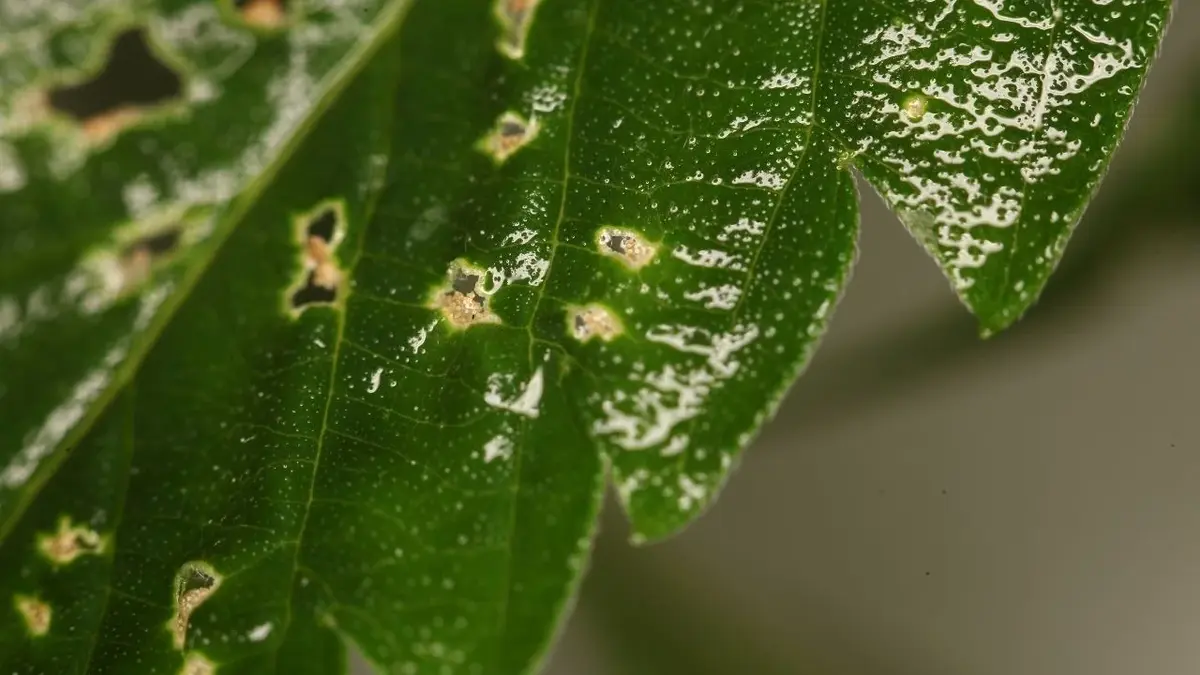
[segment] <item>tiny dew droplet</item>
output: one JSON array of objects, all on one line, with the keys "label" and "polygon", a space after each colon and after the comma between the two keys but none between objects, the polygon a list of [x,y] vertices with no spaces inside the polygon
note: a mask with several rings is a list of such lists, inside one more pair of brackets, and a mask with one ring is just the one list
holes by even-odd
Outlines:
[{"label": "tiny dew droplet", "polygon": [[915,122],[921,120],[927,111],[928,103],[928,98],[921,94],[911,94],[902,101],[902,110],[906,117],[911,121]]}]

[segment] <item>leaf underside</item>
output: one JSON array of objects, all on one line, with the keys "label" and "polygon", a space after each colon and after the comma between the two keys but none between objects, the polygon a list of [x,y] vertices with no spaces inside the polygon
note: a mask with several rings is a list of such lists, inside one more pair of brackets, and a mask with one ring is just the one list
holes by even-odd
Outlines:
[{"label": "leaf underside", "polygon": [[[541,659],[585,566],[607,473],[642,541],[675,533],[711,502],[738,455],[810,357],[851,271],[859,218],[852,170],[870,180],[936,260],[988,333],[1010,325],[1036,300],[1106,166],[1155,51],[1170,9],[1167,0],[720,1],[536,0],[347,0],[290,4],[111,0],[44,15],[1,4],[0,85],[0,180],[0,342],[0,601],[0,669],[17,672],[326,673],[343,669],[347,641],[386,673],[526,673]],[[96,120],[48,110],[46,92],[99,73],[110,42],[141,25],[152,49],[182,80],[176,98]]]}]

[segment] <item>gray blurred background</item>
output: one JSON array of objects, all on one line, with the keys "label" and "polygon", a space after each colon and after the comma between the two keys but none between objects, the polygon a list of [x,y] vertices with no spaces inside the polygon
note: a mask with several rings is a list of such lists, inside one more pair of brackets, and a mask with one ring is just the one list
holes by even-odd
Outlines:
[{"label": "gray blurred background", "polygon": [[646,548],[632,548],[620,510],[611,502],[583,594],[549,663],[549,675],[1169,675],[1200,672],[1200,232],[1200,66],[1200,4],[1182,1],[1125,143],[1043,301],[1013,330],[984,343],[936,268],[865,185],[860,263],[823,347],[744,461],[715,507],[696,525],[672,541]]}]

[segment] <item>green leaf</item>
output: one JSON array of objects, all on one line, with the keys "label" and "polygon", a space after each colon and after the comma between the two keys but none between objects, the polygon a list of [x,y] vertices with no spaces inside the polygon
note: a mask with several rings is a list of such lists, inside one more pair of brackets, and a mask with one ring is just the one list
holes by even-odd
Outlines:
[{"label": "green leaf", "polygon": [[359,0],[299,5],[286,20],[297,25],[271,28],[247,24],[228,0],[70,2],[3,3],[0,9],[0,260],[0,426],[0,534],[4,533],[61,459],[60,449],[74,442],[128,376],[165,321],[204,270],[239,216],[290,153],[315,116],[394,30],[409,0]]},{"label": "green leaf", "polygon": [[[987,332],[1008,326],[1035,300],[1108,162],[1165,25],[1169,2],[944,0],[883,3],[852,0],[691,3],[624,0],[420,0],[388,42],[405,3],[385,7],[370,38],[331,57],[322,88],[300,108],[290,137],[228,188],[243,192],[191,202],[160,189],[162,204],[212,230],[148,272],[138,288],[88,316],[84,304],[32,324],[25,302],[13,323],[22,332],[0,349],[0,397],[21,402],[0,410],[0,458],[30,468],[0,499],[0,515],[16,525],[0,545],[0,593],[15,598],[0,643],[0,669],[36,672],[338,672],[348,640],[386,673],[523,673],[539,662],[585,565],[607,467],[640,541],[676,533],[711,502],[739,454],[810,357],[851,270],[858,221],[853,169],[874,183],[943,268]],[[121,244],[121,195],[163,162],[114,152],[204,124],[194,110],[175,125],[130,130],[62,177],[28,172],[24,187],[0,196],[1,252],[19,262],[0,271],[0,297],[27,298],[43,283],[62,286],[97,253]],[[244,131],[238,117],[260,89],[247,88],[192,151]],[[21,168],[50,163],[46,135],[17,136]],[[262,84],[295,60],[263,49],[228,76],[232,83],[262,57]],[[66,541],[103,542],[70,561],[54,560],[41,544],[64,532]],[[84,228],[62,217],[103,198]],[[287,43],[312,26],[301,20],[271,35]],[[39,441],[35,431],[45,418],[55,434]],[[69,446],[73,454],[45,484]]]}]

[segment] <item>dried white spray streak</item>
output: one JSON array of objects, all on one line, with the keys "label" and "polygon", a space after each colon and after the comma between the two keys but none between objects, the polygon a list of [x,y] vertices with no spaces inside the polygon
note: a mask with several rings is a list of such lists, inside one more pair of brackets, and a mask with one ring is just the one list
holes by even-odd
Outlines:
[{"label": "dried white spray streak", "polygon": [[[879,144],[873,155],[899,171],[899,185],[879,185],[912,226],[933,228],[921,237],[947,254],[955,286],[964,291],[974,283],[968,271],[982,266],[1004,247],[986,228],[1010,228],[1020,221],[1024,196],[1032,186],[1060,172],[1062,165],[1080,154],[1082,141],[1062,127],[1066,110],[1076,102],[1076,97],[1098,83],[1144,65],[1147,55],[1134,48],[1133,40],[1111,38],[1103,30],[1065,15],[1061,10],[1028,17],[1008,15],[997,0],[974,0],[973,4],[947,0],[944,10],[926,24],[907,22],[882,27],[869,36],[859,61],[848,64],[848,69],[870,72],[873,81],[896,94],[882,97],[875,91],[856,91],[856,105],[863,120],[897,115],[902,123],[881,139],[864,139],[859,152]],[[939,49],[948,19],[957,13],[975,15],[997,27],[991,44],[973,45],[949,42]],[[999,162],[976,176],[956,168],[979,156]],[[1054,39],[1049,51],[1035,52],[1020,45],[1037,33]],[[908,159],[903,149],[911,144],[929,148],[938,162]],[[1012,180],[1005,165],[1015,170],[1020,180]],[[920,93],[910,91],[916,77]]]},{"label": "dried white spray streak", "polygon": [[736,326],[727,332],[714,332],[694,326],[657,325],[644,334],[646,340],[666,346],[683,355],[704,357],[697,367],[695,358],[678,358],[656,370],[643,373],[634,368],[629,379],[636,386],[632,391],[618,390],[608,396],[594,395],[590,401],[598,405],[600,414],[592,425],[592,433],[625,450],[645,450],[657,447],[672,455],[681,451],[677,433],[678,426],[702,413],[709,396],[721,383],[737,374],[742,363],[736,358],[739,351],[753,343],[759,336],[759,328],[751,323]]}]

